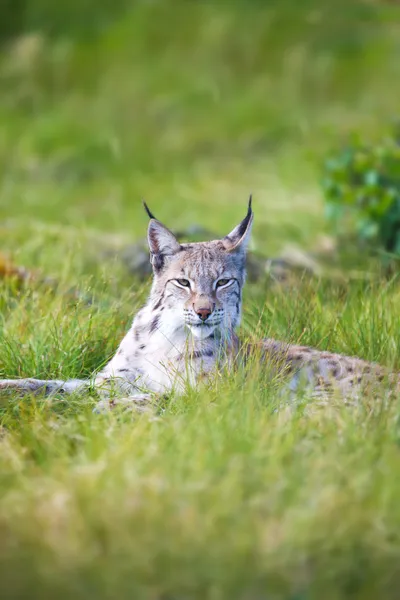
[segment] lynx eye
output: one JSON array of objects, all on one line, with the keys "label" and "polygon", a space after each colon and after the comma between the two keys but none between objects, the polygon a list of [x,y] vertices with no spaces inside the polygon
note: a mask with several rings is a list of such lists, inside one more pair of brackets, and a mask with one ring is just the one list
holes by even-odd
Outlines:
[{"label": "lynx eye", "polygon": [[190,288],[190,284],[189,280],[185,279],[177,279],[176,281],[180,286]]},{"label": "lynx eye", "polygon": [[229,279],[221,279],[217,281],[216,286],[216,288],[225,286],[230,283],[231,280]]}]

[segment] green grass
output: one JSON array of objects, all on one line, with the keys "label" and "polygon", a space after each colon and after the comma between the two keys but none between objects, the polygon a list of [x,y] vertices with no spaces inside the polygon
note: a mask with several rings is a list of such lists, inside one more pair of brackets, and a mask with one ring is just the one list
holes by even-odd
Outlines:
[{"label": "green grass", "polygon": [[[400,81],[398,9],[382,3],[295,2],[115,2],[115,15],[109,2],[89,20],[92,2],[63,5],[37,0],[31,3],[26,33],[3,48],[0,59],[0,250],[18,263],[57,280],[56,290],[38,282],[21,287],[9,280],[0,281],[0,377],[85,377],[111,357],[149,287],[134,280],[110,254],[144,235],[147,222],[140,203],[143,196],[158,217],[179,230],[195,221],[224,235],[245,214],[248,192],[253,192],[256,217],[253,248],[270,256],[279,254],[289,242],[312,250],[326,227],[318,178],[325,151],[341,144],[354,129],[375,137],[397,113]],[[157,600],[363,598],[398,598],[400,549],[400,414],[398,398],[389,400],[384,389],[348,406],[336,398],[328,405],[306,398],[285,402],[260,365],[254,364],[244,373],[217,376],[209,390],[191,391],[149,414],[92,414],[94,398],[76,395],[71,400],[7,397],[1,399],[0,460],[0,579],[3,598],[127,598]],[[400,322],[398,276],[388,281],[373,260],[341,247],[335,268],[341,272],[341,280],[298,278],[286,289],[266,283],[247,285],[242,333],[254,339],[270,336],[371,359],[400,370],[399,340]],[[372,275],[371,281],[351,277],[355,268]],[[67,292],[73,287],[82,294],[78,302]]]}]

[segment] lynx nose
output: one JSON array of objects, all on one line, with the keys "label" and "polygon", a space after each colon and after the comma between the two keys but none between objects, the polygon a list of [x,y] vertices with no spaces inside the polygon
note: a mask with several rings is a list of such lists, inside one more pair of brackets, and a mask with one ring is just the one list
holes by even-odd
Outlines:
[{"label": "lynx nose", "polygon": [[212,312],[210,308],[199,308],[195,310],[197,314],[203,322],[207,320],[207,318],[211,315],[211,311]]}]

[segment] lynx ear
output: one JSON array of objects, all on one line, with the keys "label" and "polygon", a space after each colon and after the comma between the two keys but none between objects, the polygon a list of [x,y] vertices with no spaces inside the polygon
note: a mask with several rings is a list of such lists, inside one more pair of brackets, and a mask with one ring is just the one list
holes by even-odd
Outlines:
[{"label": "lynx ear", "polygon": [[165,256],[170,256],[181,250],[181,246],[172,232],[153,216],[145,202],[143,202],[146,211],[150,219],[148,227],[148,242],[150,253],[150,260],[153,267],[156,272],[161,270],[163,268]]},{"label": "lynx ear", "polygon": [[253,220],[254,214],[252,210],[252,195],[250,195],[248,205],[248,211],[246,217],[226,236],[222,240],[225,247],[228,252],[237,251],[245,252],[250,239],[251,228]]}]

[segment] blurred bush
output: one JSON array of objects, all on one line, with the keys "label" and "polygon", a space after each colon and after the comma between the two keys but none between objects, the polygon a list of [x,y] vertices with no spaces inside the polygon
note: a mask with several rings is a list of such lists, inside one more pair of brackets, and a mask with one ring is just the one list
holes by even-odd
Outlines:
[{"label": "blurred bush", "polygon": [[336,229],[346,233],[355,232],[359,240],[368,243],[371,247],[382,250],[390,254],[400,256],[400,125],[396,125],[389,134],[376,143],[367,144],[361,139],[355,139],[352,144],[337,154],[329,157],[325,162],[323,185],[327,216],[335,225]]},{"label": "blurred bush", "polygon": [[[0,4],[0,42],[19,34],[35,31],[39,31],[45,35],[54,36],[67,33],[87,36],[107,27],[113,19],[127,11],[145,5],[164,6],[167,15],[170,11],[171,22],[163,21],[160,25],[173,30],[176,23],[174,16],[177,10],[187,11],[190,5],[207,5],[207,1],[195,0],[187,1],[175,0],[2,0]],[[358,27],[354,28],[354,20],[359,20],[359,26],[372,19],[376,12],[375,6],[366,0],[355,0],[350,3],[346,0],[279,0],[231,0],[219,8],[226,10],[241,10],[276,11],[278,22],[293,31],[304,29],[305,21],[312,30],[316,23],[328,21],[331,27],[322,27],[319,41],[325,48],[327,41],[334,42],[337,47],[346,50],[353,45],[358,43]],[[278,26],[275,33],[279,38],[280,30]],[[354,35],[342,35],[351,31]],[[214,11],[219,12],[216,5]]]},{"label": "blurred bush", "polygon": [[87,35],[107,26],[110,20],[123,12],[128,6],[132,6],[132,0],[62,0],[58,1],[50,0],[1,0],[0,5],[0,42],[10,39],[16,35],[32,31],[39,31],[50,36],[58,35],[66,32],[83,33]]}]

